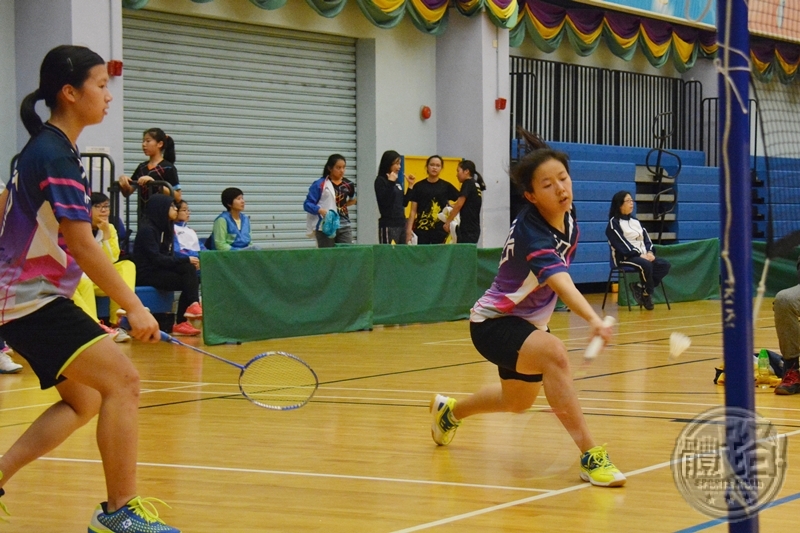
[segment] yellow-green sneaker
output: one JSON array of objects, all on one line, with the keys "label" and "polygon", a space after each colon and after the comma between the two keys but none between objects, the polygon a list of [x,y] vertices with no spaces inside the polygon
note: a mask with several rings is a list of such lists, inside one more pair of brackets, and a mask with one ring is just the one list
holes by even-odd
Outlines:
[{"label": "yellow-green sneaker", "polygon": [[580,476],[582,480],[587,481],[594,485],[605,487],[617,487],[625,484],[626,478],[619,469],[614,466],[609,457],[604,445],[600,446],[596,446],[585,452],[581,457],[581,471]]},{"label": "yellow-green sneaker", "polygon": [[[0,503],[0,511],[6,515],[11,517],[11,515],[6,506],[1,500]],[[0,497],[2,497],[5,493],[4,489],[0,488]],[[4,522],[8,522],[8,521],[4,516],[0,516],[0,520]],[[2,477],[2,473],[0,473],[0,480]]]},{"label": "yellow-green sneaker", "polygon": [[456,403],[456,399],[437,394],[430,402],[429,410],[432,416],[431,435],[436,444],[442,446],[449,444],[454,437],[455,433],[461,422],[454,419],[452,412]]}]

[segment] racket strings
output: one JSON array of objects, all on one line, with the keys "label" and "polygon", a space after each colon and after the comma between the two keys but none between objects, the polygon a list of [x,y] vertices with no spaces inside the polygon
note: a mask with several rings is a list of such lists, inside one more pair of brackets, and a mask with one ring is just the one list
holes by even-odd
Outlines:
[{"label": "racket strings", "polygon": [[318,381],[313,371],[301,360],[291,355],[280,352],[270,352],[258,356],[246,365],[240,376],[239,384],[242,394],[257,405],[273,409],[293,409],[306,404],[314,394],[318,386]]}]

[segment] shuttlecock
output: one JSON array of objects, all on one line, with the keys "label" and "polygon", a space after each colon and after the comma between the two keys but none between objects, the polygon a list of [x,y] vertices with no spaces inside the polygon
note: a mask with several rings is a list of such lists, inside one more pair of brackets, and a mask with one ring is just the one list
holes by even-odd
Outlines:
[{"label": "shuttlecock", "polygon": [[673,332],[670,336],[670,358],[674,359],[680,356],[684,351],[690,347],[691,343],[691,339],[687,336],[678,332]]}]

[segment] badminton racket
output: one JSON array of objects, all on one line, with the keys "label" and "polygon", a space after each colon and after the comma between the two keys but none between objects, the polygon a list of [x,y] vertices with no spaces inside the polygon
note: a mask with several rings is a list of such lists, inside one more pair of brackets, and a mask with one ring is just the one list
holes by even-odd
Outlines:
[{"label": "badminton racket", "polygon": [[[240,370],[238,383],[241,394],[251,402],[260,407],[283,411],[297,409],[307,404],[316,392],[319,382],[316,374],[310,366],[298,357],[284,352],[272,351],[258,354],[243,365],[185,343],[166,333],[161,331],[161,341],[187,348],[237,368]],[[128,319],[124,318],[119,321],[122,328],[129,329]]]}]

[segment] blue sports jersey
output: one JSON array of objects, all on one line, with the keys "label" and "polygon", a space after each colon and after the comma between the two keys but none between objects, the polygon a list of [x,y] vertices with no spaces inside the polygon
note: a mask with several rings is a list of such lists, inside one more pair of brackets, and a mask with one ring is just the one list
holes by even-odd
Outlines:
[{"label": "blue sports jersey", "polygon": [[528,204],[520,212],[512,224],[502,254],[498,272],[491,286],[472,308],[470,319],[473,323],[503,316],[518,316],[541,328],[548,323],[556,304],[557,295],[545,282],[551,275],[567,271],[577,246],[579,232],[576,221],[570,213],[565,214],[564,223],[567,233],[562,233],[548,224],[532,204]]},{"label": "blue sports jersey", "polygon": [[63,132],[47,123],[39,134],[32,137],[21,153],[7,188],[9,193],[0,229],[0,324],[26,315],[40,308],[57,297],[71,298],[83,273],[69,252],[59,230],[60,220],[67,219],[92,223],[89,211],[90,200],[88,183],[77,151]]}]

